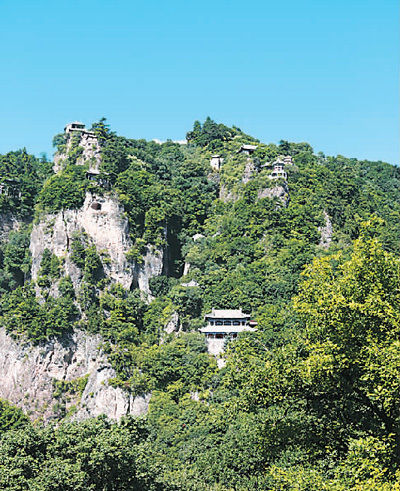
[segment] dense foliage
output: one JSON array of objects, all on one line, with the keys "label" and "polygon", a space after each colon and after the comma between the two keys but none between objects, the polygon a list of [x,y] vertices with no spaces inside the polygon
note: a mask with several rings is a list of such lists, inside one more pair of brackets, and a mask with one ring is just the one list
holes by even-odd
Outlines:
[{"label": "dense foliage", "polygon": [[51,169],[51,163],[47,161],[45,155],[40,159],[28,154],[25,148],[15,152],[10,152],[4,155],[0,155],[0,212],[4,214],[10,214],[15,217],[22,218],[27,218],[32,215],[32,210],[36,202],[37,195],[41,188],[44,180],[47,178]]},{"label": "dense foliage", "polygon": [[89,186],[85,180],[85,168],[76,166],[69,166],[60,174],[56,174],[52,176],[47,180],[42,189],[39,196],[39,203],[44,210],[50,212],[54,212],[63,209],[79,208],[83,204],[86,188]]},{"label": "dense foliage", "polygon": [[[108,254],[97,249],[85,233],[70,237],[70,261],[82,273],[78,289],[64,270],[64,259],[44,249],[36,285],[30,281],[29,226],[11,232],[0,248],[0,322],[13,336],[41,343],[76,326],[103,335],[105,351],[117,374],[111,383],[134,395],[152,394],[149,411],[143,419],[126,418],[115,424],[98,417],[78,424],[65,421],[57,428],[31,426],[17,409],[0,402],[0,487],[6,489],[70,490],[97,489],[245,490],[258,489],[340,490],[397,489],[400,478],[400,265],[399,261],[400,211],[399,169],[389,164],[315,154],[308,143],[263,144],[239,130],[208,120],[195,123],[185,146],[171,141],[162,144],[120,137],[102,119],[92,127],[101,147],[100,175],[107,179],[109,189],[86,180],[87,165],[77,165],[82,153],[78,140],[58,135],[54,141],[64,159],[62,169],[42,184],[46,163],[16,151],[7,161],[20,162],[20,181],[32,181],[31,209],[36,202],[36,219],[43,213],[81,207],[86,191],[116,195],[125,208],[133,246],[128,256],[138,266],[148,246],[163,250],[165,261],[163,274],[150,280],[153,302],[146,302],[137,288],[127,291],[107,277]],[[226,367],[219,369],[197,329],[202,326],[202,316],[212,308],[242,308],[258,321],[258,333],[244,333],[226,345]],[[294,164],[286,167],[288,182],[270,180],[271,165],[279,155],[291,155]],[[217,152],[224,160],[219,173],[210,168],[210,157]],[[321,241],[321,232],[331,221],[333,233],[328,244]],[[242,144],[258,144],[252,157],[240,153]],[[31,178],[25,162],[31,162],[35,172]],[[17,212],[29,219],[29,213],[22,206]],[[174,333],[165,332],[172,321]]]},{"label": "dense foliage", "polygon": [[16,337],[21,337],[28,336],[35,344],[45,340],[50,337],[59,335],[66,331],[71,329],[78,312],[73,302],[72,298],[66,295],[57,299],[50,296],[45,303],[40,303],[36,297],[35,292],[31,285],[24,285],[23,287],[19,287],[1,299],[0,306],[1,323],[9,333]]}]

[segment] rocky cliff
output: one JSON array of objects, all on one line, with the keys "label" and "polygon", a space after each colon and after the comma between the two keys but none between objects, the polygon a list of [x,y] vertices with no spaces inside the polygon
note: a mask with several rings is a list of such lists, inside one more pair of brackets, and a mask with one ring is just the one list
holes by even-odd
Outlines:
[{"label": "rocky cliff", "polygon": [[[139,415],[147,410],[149,396],[134,398],[120,389],[110,386],[109,380],[116,375],[100,348],[102,341],[101,336],[93,336],[77,330],[39,346],[15,340],[0,329],[0,397],[8,400],[24,410],[33,419],[40,419],[46,422],[66,416],[72,419],[81,419],[103,414],[115,420],[126,414]],[[151,277],[163,273],[163,251],[150,246],[146,247],[142,261],[136,263],[126,258],[132,246],[128,222],[123,208],[116,197],[111,194],[101,196],[87,192],[82,208],[75,210],[66,210],[53,214],[43,215],[32,227],[30,249],[32,257],[31,277],[35,282],[39,276],[43,254],[46,248],[62,260],[62,274],[69,275],[77,292],[82,284],[84,272],[71,260],[72,242],[77,235],[85,233],[85,239],[94,246],[102,260],[104,273],[111,282],[119,283],[128,290],[136,286],[143,292],[143,299],[151,300],[149,281]],[[50,289],[50,294],[58,296],[56,281]],[[5,231],[13,226],[12,220],[8,220],[3,227]]]},{"label": "rocky cliff", "polygon": [[281,180],[280,183],[272,187],[267,187],[259,190],[257,195],[258,199],[266,198],[267,197],[271,199],[276,198],[286,207],[288,206],[290,199],[289,192],[289,188],[286,182]]},{"label": "rocky cliff", "polygon": [[162,274],[163,266],[163,250],[147,246],[142,262],[136,263],[127,259],[127,254],[133,245],[129,235],[128,221],[123,208],[116,197],[111,195],[97,196],[91,193],[87,193],[83,206],[77,210],[68,210],[46,215],[32,227],[30,250],[32,255],[32,279],[37,280],[44,250],[47,249],[63,260],[63,269],[66,275],[70,276],[77,291],[82,281],[82,272],[71,259],[71,246],[73,238],[78,234],[84,233],[88,241],[95,246],[99,255],[104,257],[103,266],[106,276],[114,282],[118,282],[127,290],[137,286],[148,296],[149,292],[149,278]]},{"label": "rocky cliff", "polygon": [[71,246],[73,237],[80,233],[85,233],[92,244],[94,244],[98,252],[103,252],[108,255],[108,260],[104,262],[105,273],[113,280],[122,284],[123,288],[130,289],[134,276],[134,266],[127,260],[126,255],[132,245],[128,233],[128,220],[124,215],[124,211],[115,197],[102,197],[87,193],[83,206],[77,210],[68,210],[53,214],[45,215],[32,229],[30,249],[32,256],[32,279],[36,281],[44,249],[48,249],[58,257],[64,259],[64,268],[65,274],[70,275],[75,287],[78,288],[81,278],[81,272],[70,259]]},{"label": "rocky cliff", "polygon": [[89,335],[79,330],[66,334],[60,338],[51,340],[41,346],[33,346],[28,343],[17,342],[8,335],[4,329],[0,328],[0,397],[8,400],[24,410],[33,419],[39,419],[47,422],[53,419],[65,416],[78,420],[103,414],[113,419],[117,419],[126,414],[138,415],[146,412],[150,396],[132,398],[120,389],[109,386],[109,380],[116,375],[101,350],[102,338],[98,336]]},{"label": "rocky cliff", "polygon": [[325,222],[323,226],[319,227],[318,229],[321,235],[319,245],[324,248],[328,248],[330,245],[332,241],[333,233],[333,226],[330,218],[326,211],[324,210],[323,214],[324,222]]},{"label": "rocky cliff", "polygon": [[22,221],[11,213],[0,213],[0,242],[6,241],[8,238],[11,231],[15,231],[20,230],[22,224],[27,222]]},{"label": "rocky cliff", "polygon": [[[126,414],[141,414],[147,410],[149,396],[134,398],[120,389],[112,387],[108,382],[116,375],[101,349],[102,340],[100,336],[90,335],[79,330],[70,332],[36,347],[23,339],[16,341],[0,327],[0,398],[7,399],[21,408],[33,419],[48,421],[66,416],[77,420],[102,414],[114,419]],[[133,243],[129,231],[129,223],[123,207],[114,193],[101,191],[97,193],[87,191],[82,208],[38,216],[32,227],[30,244],[31,260],[30,279],[36,282],[40,276],[42,259],[46,249],[60,259],[61,276],[70,276],[77,295],[84,281],[84,272],[72,258],[74,240],[81,237],[86,247],[94,248],[101,261],[104,284],[117,283],[127,290],[139,288],[145,301],[152,301],[149,280],[154,276],[161,275],[165,267],[165,254],[163,249],[148,245],[144,247],[143,256],[135,261],[129,258]],[[101,160],[100,147],[94,133],[85,130],[78,134],[79,142],[77,165],[88,164],[90,169],[98,171]],[[54,172],[61,171],[73,147],[77,145],[76,137],[66,134],[65,153],[56,154],[54,161]],[[6,240],[10,231],[19,227],[19,222],[11,215],[0,215],[0,240]],[[53,279],[47,294],[58,296],[58,279]],[[37,294],[41,291],[37,285]]]},{"label": "rocky cliff", "polygon": [[[91,131],[83,130],[78,135],[79,146],[82,150],[81,154],[76,162],[77,165],[82,165],[89,164],[90,169],[98,170],[101,162],[101,149],[97,138]],[[53,169],[55,173],[59,172],[65,165],[68,155],[72,148],[73,140],[72,135],[66,135],[65,152],[57,152],[54,157],[54,164]]]}]

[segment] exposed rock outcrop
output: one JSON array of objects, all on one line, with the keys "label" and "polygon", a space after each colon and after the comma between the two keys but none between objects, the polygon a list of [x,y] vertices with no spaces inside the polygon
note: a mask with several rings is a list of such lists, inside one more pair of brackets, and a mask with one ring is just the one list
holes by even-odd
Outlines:
[{"label": "exposed rock outcrop", "polygon": [[127,259],[127,254],[133,245],[129,235],[129,225],[122,206],[116,198],[111,196],[96,196],[87,192],[83,206],[77,210],[69,210],[47,215],[32,228],[30,248],[32,257],[32,280],[37,279],[44,250],[48,249],[58,257],[63,259],[63,269],[66,275],[70,276],[76,290],[80,287],[82,279],[82,272],[71,259],[71,248],[73,239],[76,234],[85,233],[91,244],[95,245],[98,253],[104,257],[103,266],[105,274],[114,282],[120,283],[127,291],[133,286],[138,286],[146,295],[150,294],[149,281],[151,277],[161,275],[163,268],[163,251],[150,246],[146,246],[146,251],[141,264],[137,264]]},{"label": "exposed rock outcrop", "polygon": [[155,248],[148,244],[146,248],[146,253],[143,257],[143,262],[136,266],[135,273],[136,271],[136,277],[137,285],[141,291],[147,295],[152,298],[149,283],[150,278],[161,275],[164,265],[163,255],[163,251]]},{"label": "exposed rock outcrop", "polygon": [[[101,162],[101,149],[97,138],[93,132],[85,130],[79,133],[80,137],[79,146],[83,150],[76,163],[78,165],[83,165],[89,162],[89,167],[94,170],[98,170]],[[56,173],[63,169],[64,164],[72,147],[72,141],[71,135],[66,135],[67,141],[65,149],[65,153],[56,153],[54,157],[54,162],[53,171]]]},{"label": "exposed rock outcrop", "polygon": [[[8,400],[22,409],[33,419],[41,419],[47,421],[60,416],[60,400],[64,403],[66,412],[74,408],[70,418],[79,420],[103,414],[113,419],[117,419],[126,414],[138,415],[146,412],[150,396],[132,398],[121,390],[109,385],[108,380],[116,374],[99,348],[102,342],[101,337],[87,334],[81,331],[66,334],[60,338],[51,340],[44,345],[36,346],[26,343],[17,342],[8,335],[2,327],[0,329],[0,397]],[[74,393],[66,400],[61,396],[55,397],[56,381],[71,382],[88,379],[81,393]]]},{"label": "exposed rock outcrop", "polygon": [[322,226],[318,228],[318,229],[321,235],[319,245],[324,248],[328,248],[329,247],[332,240],[333,232],[333,228],[332,223],[329,216],[325,210],[324,210],[323,214],[325,222],[326,223]]},{"label": "exposed rock outcrop", "polygon": [[101,160],[101,150],[96,136],[91,132],[86,131],[82,132],[80,141],[79,146],[83,148],[83,152],[77,162],[78,165],[82,165],[90,161],[90,168],[98,170]]},{"label": "exposed rock outcrop", "polygon": [[284,183],[277,185],[273,187],[269,187],[259,190],[257,195],[258,199],[267,198],[265,197],[272,198],[276,198],[286,207],[288,206],[290,198],[289,193],[289,189],[286,183],[282,182]]},{"label": "exposed rock outcrop", "polygon": [[254,161],[250,158],[248,158],[246,164],[242,179],[242,182],[245,184],[249,182],[253,176],[257,171]]},{"label": "exposed rock outcrop", "polygon": [[170,334],[179,330],[180,326],[179,317],[178,313],[175,311],[173,311],[169,320],[165,326],[164,331],[168,334]]},{"label": "exposed rock outcrop", "polygon": [[229,190],[222,184],[221,184],[220,188],[219,197],[222,201],[226,203],[229,202],[234,202],[238,200],[239,198],[233,191]]},{"label": "exposed rock outcrop", "polygon": [[[120,204],[117,199],[109,196],[97,197],[87,192],[83,206],[77,210],[70,210],[48,215],[33,227],[30,246],[32,257],[32,279],[36,281],[44,249],[48,249],[57,256],[64,259],[64,270],[66,275],[70,275],[75,288],[79,287],[82,275],[80,271],[70,258],[71,246],[74,235],[84,232],[96,248],[99,253],[104,253],[109,259],[103,263],[105,272],[113,281],[118,282],[126,289],[130,288],[134,280],[134,266],[127,260],[126,255],[132,245],[128,232],[128,221]],[[100,210],[91,206],[93,202],[100,203]]]},{"label": "exposed rock outcrop", "polygon": [[20,229],[22,222],[15,217],[12,213],[0,213],[0,242],[7,240],[9,235],[11,231]]}]

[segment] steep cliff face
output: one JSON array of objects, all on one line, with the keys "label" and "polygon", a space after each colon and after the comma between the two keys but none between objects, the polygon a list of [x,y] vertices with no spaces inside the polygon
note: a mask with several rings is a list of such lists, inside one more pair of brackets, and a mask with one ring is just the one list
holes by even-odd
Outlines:
[{"label": "steep cliff face", "polygon": [[[35,346],[24,340],[14,340],[0,327],[0,398],[7,399],[27,412],[31,418],[47,421],[67,416],[73,419],[81,419],[103,414],[115,420],[126,414],[141,414],[147,410],[149,396],[134,398],[120,389],[112,387],[108,381],[116,375],[101,349],[102,340],[100,336],[90,335],[79,330],[73,331],[57,339],[53,339],[39,346]],[[93,247],[100,258],[105,279],[104,284],[117,283],[127,290],[140,288],[144,300],[151,301],[150,278],[163,274],[166,256],[163,249],[147,245],[140,261],[134,261],[128,258],[133,245],[129,230],[129,223],[123,207],[116,196],[111,192],[97,194],[88,192],[81,208],[42,215],[32,228],[30,246],[32,262],[30,276],[36,283],[40,274],[43,253],[47,249],[60,259],[61,276],[69,276],[77,294],[84,283],[84,271],[72,259],[73,243],[79,237],[83,239],[84,248]],[[77,165],[88,164],[90,169],[98,170],[101,162],[100,148],[94,133],[83,131],[80,137]],[[0,220],[0,240],[6,240],[10,231],[19,227],[19,222],[10,215],[1,215]],[[56,154],[54,171],[61,170],[72,148],[72,137],[67,135],[65,154]],[[58,296],[58,279],[53,279],[48,294]],[[74,136],[75,151],[77,142]],[[37,294],[41,291],[37,285]]]},{"label": "steep cliff face", "polygon": [[318,228],[319,231],[321,235],[319,245],[324,248],[329,248],[330,245],[332,241],[333,233],[333,228],[331,220],[329,216],[325,210],[324,209],[323,215],[325,223],[324,225]]},{"label": "steep cliff face", "polygon": [[152,277],[159,276],[162,274],[164,266],[164,255],[163,250],[157,249],[150,245],[146,246],[146,252],[144,256],[141,264],[136,265],[135,270],[135,280],[139,289],[150,299],[152,298],[150,289],[149,285],[149,281]]},{"label": "steep cliff face", "polygon": [[103,263],[105,272],[110,278],[127,289],[131,287],[134,277],[134,266],[127,260],[126,255],[132,245],[128,233],[128,220],[124,215],[124,211],[116,198],[109,196],[102,197],[87,193],[83,206],[77,210],[60,211],[59,213],[46,215],[39,223],[35,224],[32,231],[30,248],[32,256],[32,279],[36,281],[39,271],[43,251],[47,248],[57,256],[64,259],[64,266],[65,274],[70,275],[75,288],[79,287],[82,274],[70,258],[72,240],[76,234],[85,233],[98,252],[108,256],[108,260]]},{"label": "steep cliff face", "polygon": [[[82,147],[82,152],[76,163],[78,165],[82,165],[89,163],[90,169],[98,170],[101,162],[101,148],[95,135],[90,131],[85,130],[80,133],[79,147]],[[67,140],[65,150],[65,152],[61,153],[57,152],[54,157],[54,163],[53,170],[56,174],[64,167],[64,163],[68,157],[68,153],[71,151],[72,145],[72,140],[71,135],[66,135]]]},{"label": "steep cliff face", "polygon": [[259,190],[257,195],[258,199],[267,198],[265,197],[272,198],[276,198],[286,207],[288,206],[290,198],[288,185],[284,181],[281,184]]},{"label": "steep cliff face", "polygon": [[79,146],[82,147],[83,151],[81,156],[77,163],[82,165],[90,161],[90,168],[98,170],[101,162],[101,150],[100,146],[96,137],[93,133],[85,131],[81,134],[81,138]]},{"label": "steep cliff face", "polygon": [[242,179],[242,181],[244,184],[248,183],[257,172],[256,166],[253,159],[249,158],[248,157],[246,164]]},{"label": "steep cliff face", "polygon": [[70,276],[76,290],[81,285],[82,277],[82,272],[71,259],[71,245],[74,237],[78,234],[85,233],[90,243],[94,245],[98,253],[106,259],[103,263],[104,273],[114,282],[118,282],[127,290],[134,286],[138,286],[146,295],[150,293],[149,286],[149,279],[153,276],[161,275],[163,267],[163,251],[148,246],[142,262],[138,265],[127,259],[127,254],[132,246],[132,242],[129,236],[129,225],[123,209],[116,197],[110,196],[97,196],[87,192],[83,206],[77,210],[69,210],[47,215],[33,226],[30,248],[32,256],[32,280],[37,279],[44,250],[48,249],[58,257],[63,259],[63,269],[66,275]]},{"label": "steep cliff face", "polygon": [[65,415],[78,420],[103,414],[113,419],[117,419],[126,414],[138,415],[146,412],[150,396],[133,398],[122,391],[109,385],[109,379],[116,375],[100,348],[102,340],[100,336],[89,335],[81,331],[75,331],[60,338],[52,340],[41,346],[34,346],[17,342],[8,335],[4,329],[0,329],[0,397],[8,400],[24,410],[33,419],[41,419],[46,422]]},{"label": "steep cliff face", "polygon": [[11,213],[0,213],[0,242],[6,241],[11,231],[20,229],[22,223],[25,223],[18,219]]}]

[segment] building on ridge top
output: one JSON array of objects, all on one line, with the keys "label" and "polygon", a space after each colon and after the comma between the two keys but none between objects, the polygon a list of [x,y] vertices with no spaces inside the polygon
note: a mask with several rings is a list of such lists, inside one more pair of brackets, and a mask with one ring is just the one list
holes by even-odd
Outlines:
[{"label": "building on ridge top", "polygon": [[85,131],[85,124],[81,122],[77,121],[66,124],[64,131],[66,134],[70,134],[74,132],[80,132]]},{"label": "building on ridge top", "polygon": [[86,128],[84,123],[77,121],[66,124],[64,131],[67,135],[70,135],[74,133],[79,132],[86,135],[95,137],[95,133],[87,129]]},{"label": "building on ridge top", "polygon": [[205,335],[209,354],[218,355],[224,351],[225,342],[230,339],[235,339],[240,332],[251,331],[256,331],[255,327],[258,323],[250,320],[250,315],[242,312],[242,310],[226,310],[212,309],[211,313],[205,315],[206,326],[198,330]]},{"label": "building on ridge top", "polygon": [[257,148],[257,145],[245,144],[243,144],[240,148],[237,153],[242,153],[247,155],[251,155]]}]

